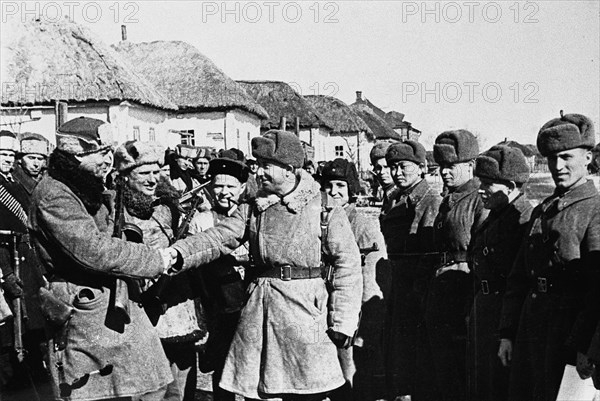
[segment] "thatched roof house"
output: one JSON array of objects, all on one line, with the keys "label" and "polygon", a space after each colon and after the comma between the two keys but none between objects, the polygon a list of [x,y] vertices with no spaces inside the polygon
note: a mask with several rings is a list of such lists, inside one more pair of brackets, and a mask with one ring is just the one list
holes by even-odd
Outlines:
[{"label": "thatched roof house", "polygon": [[366,104],[352,104],[350,107],[370,128],[376,140],[401,140],[400,136],[384,119],[379,116]]},{"label": "thatched roof house", "polygon": [[322,95],[309,95],[304,97],[310,105],[314,107],[323,121],[332,128],[333,133],[353,133],[364,132],[372,136],[372,132],[368,125],[344,102],[334,97]]},{"label": "thatched roof house", "polygon": [[247,153],[251,152],[250,145],[251,138],[260,135],[261,120],[268,118],[268,114],[263,107],[247,94],[241,86],[229,77],[208,58],[192,45],[179,41],[159,41],[140,43],[133,43],[125,41],[113,46],[119,53],[132,64],[137,72],[153,82],[157,89],[177,105],[178,109],[175,116],[166,122],[170,131],[180,135],[182,143],[193,145],[211,146],[218,149],[235,147]]},{"label": "thatched roof house", "polygon": [[39,20],[15,23],[5,28],[7,33],[2,39],[2,106],[45,105],[53,105],[57,99],[71,103],[97,101],[119,102],[125,100],[164,109],[173,110],[177,107],[144,78],[133,71],[127,64],[123,62],[117,53],[87,29],[66,19],[55,23]]},{"label": "thatched roof house", "polygon": [[131,63],[138,73],[151,80],[158,90],[165,95],[182,110],[221,110],[238,108],[254,114],[261,118],[267,118],[268,114],[263,107],[246,94],[239,84],[230,78],[207,57],[190,44],[180,41],[159,41],[139,43],[133,43],[125,41],[113,46],[115,50]]},{"label": "thatched roof house", "polygon": [[332,128],[323,121],[313,106],[303,97],[294,90],[291,86],[286,83],[278,81],[244,81],[242,80],[238,82],[250,96],[266,109],[270,117],[262,122],[262,128],[267,130],[272,129],[279,128],[280,121],[281,117],[286,117],[286,128],[293,131],[296,117],[300,117],[300,128],[305,129],[323,127]]},{"label": "thatched roof house", "polygon": [[129,139],[156,140],[166,145],[170,145],[172,138],[160,127],[170,113],[178,107],[153,86],[149,81],[139,74],[112,49],[89,30],[65,18],[57,22],[34,20],[24,22],[14,21],[2,28],[2,108],[1,115],[2,125],[16,132],[39,132],[54,144],[56,127],[64,121],[81,116],[93,117],[109,122],[113,125],[115,142],[122,142]]}]

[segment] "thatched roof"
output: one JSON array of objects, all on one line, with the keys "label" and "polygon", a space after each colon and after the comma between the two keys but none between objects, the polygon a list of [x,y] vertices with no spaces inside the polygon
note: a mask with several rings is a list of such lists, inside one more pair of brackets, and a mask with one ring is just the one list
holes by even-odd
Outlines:
[{"label": "thatched roof", "polygon": [[277,81],[238,81],[248,94],[267,110],[270,119],[262,121],[262,127],[268,129],[278,128],[279,126],[281,117],[286,117],[286,128],[293,128],[295,123],[295,117],[300,117],[300,125],[302,128],[317,127],[321,126],[329,128],[333,128],[321,119],[318,112],[309,102],[286,83]]},{"label": "thatched roof", "polygon": [[207,57],[198,51],[194,46],[182,41],[155,41],[139,43],[121,42],[113,47],[126,59],[133,65],[137,72],[149,79],[154,85],[181,109],[220,110],[234,108],[240,108],[263,118],[268,118],[267,112],[250,97],[246,93],[239,85],[222,71]]},{"label": "thatched roof", "polygon": [[351,106],[365,105],[369,107],[377,116],[383,119],[385,119],[386,115],[386,113],[381,109],[376,106],[371,102],[367,99],[362,97],[362,93],[361,92],[361,96],[358,98],[356,100]]},{"label": "thatched roof", "polygon": [[317,111],[321,117],[328,125],[332,127],[335,133],[355,133],[363,131],[372,136],[372,132],[368,125],[344,102],[334,97],[322,95],[309,95],[304,97]]},{"label": "thatched roof", "polygon": [[50,104],[57,100],[64,100],[70,102],[108,101],[120,101],[127,100],[166,109],[176,109],[175,105],[144,78],[134,72],[132,68],[120,58],[118,54],[87,29],[71,21],[65,19],[55,23],[39,20],[23,22],[15,21],[10,23],[10,27],[3,27],[2,48],[2,105],[13,106],[40,104]]},{"label": "thatched roof", "polygon": [[533,156],[540,155],[540,154],[535,145],[531,145],[521,144],[515,141],[510,140],[506,140],[499,143],[497,144],[500,145],[504,145],[517,148],[521,150],[523,152],[524,156],[529,157]]},{"label": "thatched roof", "polygon": [[371,107],[363,103],[355,103],[350,106],[358,115],[371,129],[375,138],[378,139],[388,139],[401,140],[400,135],[394,131],[390,125],[382,118],[377,115]]}]

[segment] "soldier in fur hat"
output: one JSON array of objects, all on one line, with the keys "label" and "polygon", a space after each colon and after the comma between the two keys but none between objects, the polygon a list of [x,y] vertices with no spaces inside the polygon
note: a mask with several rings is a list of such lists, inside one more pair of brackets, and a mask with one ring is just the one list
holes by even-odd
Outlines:
[{"label": "soldier in fur hat", "polygon": [[487,216],[487,212],[478,193],[480,182],[473,174],[475,164],[474,160],[479,154],[477,139],[468,131],[460,129],[441,133],[436,139],[434,146],[434,158],[440,166],[440,172],[447,192],[443,198],[434,225],[434,239],[435,249],[440,257],[429,290],[426,311],[426,323],[432,351],[440,400],[461,400],[466,398],[466,367],[465,354],[467,329],[466,324],[473,292],[471,268],[468,263],[467,249],[471,239],[471,234],[483,221]]},{"label": "soldier in fur hat", "polygon": [[[212,371],[213,401],[235,401],[235,394],[220,387],[219,386],[228,351],[233,339],[245,299],[246,284],[244,280],[246,269],[250,267],[248,244],[246,243],[233,251],[230,255],[224,256],[204,266],[195,273],[201,277],[202,286],[200,288],[202,303],[208,321],[209,337],[199,356],[200,370],[206,373]],[[203,212],[199,215],[197,232],[205,231],[231,216],[245,200],[250,170],[246,164],[244,154],[237,149],[221,150],[217,159],[211,159],[208,174],[212,177],[210,189],[214,196],[214,206],[212,210]]]},{"label": "soldier in fur hat", "polygon": [[389,142],[379,142],[371,149],[370,158],[376,178],[376,182],[383,191],[383,196],[382,215],[386,213],[389,208],[390,199],[394,197],[396,188],[388,166],[386,160],[385,156],[390,144]]},{"label": "soldier in fur hat", "polygon": [[[160,164],[164,155],[164,150],[158,143],[135,141],[128,141],[115,150],[115,168],[118,173],[118,179],[123,180],[124,221],[139,227],[143,236],[143,243],[155,249],[166,248],[172,243],[174,235],[178,228],[177,220],[173,218],[172,204],[177,200],[157,199],[156,192],[158,188],[160,172]],[[153,315],[153,308],[160,307],[155,304],[148,305],[152,323],[156,322],[156,329],[160,338],[166,355],[169,361],[174,380],[167,387],[164,400],[174,401],[193,400],[196,386],[197,372],[197,360],[194,344],[203,337],[198,320],[192,288],[194,284],[190,275],[185,273],[170,279],[168,283],[161,291],[159,302],[163,304],[162,314],[158,317]],[[153,281],[149,280],[143,289],[152,292]]]},{"label": "soldier in fur hat", "polygon": [[[385,375],[383,363],[384,355],[382,340],[385,309],[383,294],[376,280],[376,269],[385,257],[384,242],[381,232],[361,213],[356,210],[356,198],[360,190],[358,174],[354,163],[339,158],[325,164],[322,171],[321,182],[326,193],[332,197],[336,204],[344,209],[350,222],[355,239],[362,254],[363,293],[361,326],[358,333],[358,344],[346,350],[339,350],[340,361],[347,381],[346,386],[330,395],[330,400],[377,400],[385,397]],[[372,249],[375,243],[377,249]]]},{"label": "soldier in fur hat", "polygon": [[[304,157],[302,145],[294,133],[272,129],[260,137],[252,139],[253,154],[259,161],[258,174],[261,188],[251,205],[239,207],[232,215],[213,228],[173,244],[183,259],[183,269],[203,265],[231,252],[248,240],[253,267],[246,272],[251,278],[244,307],[226,360],[220,385],[224,389],[252,399],[281,397],[285,400],[323,400],[323,394],[345,384],[335,347],[347,348],[357,327],[362,293],[362,280],[359,251],[346,215],[342,209],[327,202],[332,208],[327,210],[326,235],[322,236],[321,215],[324,203],[319,184],[302,168]],[[329,293],[322,277],[321,260],[323,250],[334,269]]]},{"label": "soldier in fur hat", "polygon": [[541,154],[546,157],[555,186],[555,192],[534,209],[516,260],[509,275],[500,324],[501,341],[499,355],[503,362],[511,365],[509,400],[556,400],[566,364],[576,365],[581,378],[589,377],[593,372],[593,366],[587,357],[599,314],[600,273],[598,262],[600,255],[600,198],[594,184],[587,179],[587,168],[591,161],[595,139],[593,123],[585,116],[578,114],[566,114],[545,123],[538,133],[537,146]]},{"label": "soldier in fur hat", "polygon": [[54,304],[61,304],[72,313],[57,315],[55,309],[44,309],[49,319],[48,328],[54,335],[50,345],[50,367],[59,398],[83,400],[109,399],[129,397],[151,400],[163,399],[167,384],[174,380],[158,336],[145,313],[134,300],[120,298],[123,307],[118,311],[115,300],[117,279],[127,281],[131,278],[153,278],[166,272],[173,262],[174,253],[112,237],[114,204],[104,191],[103,179],[112,164],[111,125],[100,120],[83,117],[67,121],[57,131],[57,147],[49,157],[48,174],[34,189],[29,217],[34,243],[46,271],[48,289],[55,299]]},{"label": "soldier in fur hat", "polygon": [[410,140],[400,143],[393,144],[387,149],[386,160],[399,192],[391,200],[389,211],[381,220],[381,229],[385,239],[392,272],[391,282],[392,286],[388,303],[389,307],[386,326],[386,366],[388,399],[394,399],[398,396],[410,396],[415,400],[434,400],[430,376],[432,369],[431,354],[424,317],[428,284],[431,279],[435,261],[431,255],[435,250],[433,243],[433,225],[441,200],[439,193],[432,188],[424,178],[426,166],[426,151],[420,143]]},{"label": "soldier in fur hat", "polygon": [[524,155],[519,148],[501,145],[493,147],[476,159],[475,174],[481,181],[479,192],[485,208],[490,210],[488,217],[474,233],[469,249],[469,253],[475,279],[475,296],[469,319],[468,358],[469,392],[471,400],[492,401],[503,401],[507,398],[509,369],[503,365],[497,355],[498,345],[497,331],[506,285],[506,279],[514,261],[527,223],[532,209],[522,190],[529,177],[529,168]]}]

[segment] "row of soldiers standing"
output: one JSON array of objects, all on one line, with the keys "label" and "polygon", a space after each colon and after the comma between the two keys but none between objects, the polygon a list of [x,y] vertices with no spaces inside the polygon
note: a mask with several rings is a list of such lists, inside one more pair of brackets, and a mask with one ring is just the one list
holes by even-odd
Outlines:
[{"label": "row of soldiers standing", "polygon": [[419,143],[410,141],[375,148],[371,154],[375,170],[387,193],[380,221],[392,270],[392,291],[388,304],[386,349],[387,397],[417,400],[556,400],[566,364],[576,366],[581,378],[598,377],[599,359],[600,274],[598,260],[600,248],[600,198],[593,182],[586,179],[595,141],[593,125],[587,117],[575,114],[564,115],[549,121],[538,132],[537,147],[546,158],[555,186],[554,194],[532,210],[523,190],[529,176],[528,166],[521,150],[506,146],[495,146],[480,155],[476,137],[466,130],[447,131],[437,137],[434,147],[434,158],[439,165],[445,191],[441,198],[423,178],[425,151]]}]

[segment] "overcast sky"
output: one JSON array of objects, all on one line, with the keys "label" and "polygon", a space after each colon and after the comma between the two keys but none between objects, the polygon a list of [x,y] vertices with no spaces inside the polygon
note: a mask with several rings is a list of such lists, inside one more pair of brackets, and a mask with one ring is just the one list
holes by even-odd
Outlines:
[{"label": "overcast sky", "polygon": [[533,144],[539,127],[550,118],[559,117],[559,110],[585,114],[592,118],[598,131],[600,111],[600,2],[595,1],[541,1],[527,2],[505,1],[428,2],[416,1],[272,1],[240,2],[205,1],[99,2],[49,2],[28,3],[25,10],[20,2],[2,2],[3,18],[23,18],[26,13],[40,12],[43,18],[54,18],[60,12],[87,26],[109,43],[120,41],[120,24],[126,23],[129,41],[179,40],[191,43],[234,79],[280,80],[291,84],[302,94],[332,94],[349,104],[355,100],[355,91],[361,90],[364,96],[385,111],[396,110],[406,114],[405,118],[424,133],[424,143],[429,147],[436,135],[446,129],[465,128],[481,136],[486,147],[506,138]]}]

